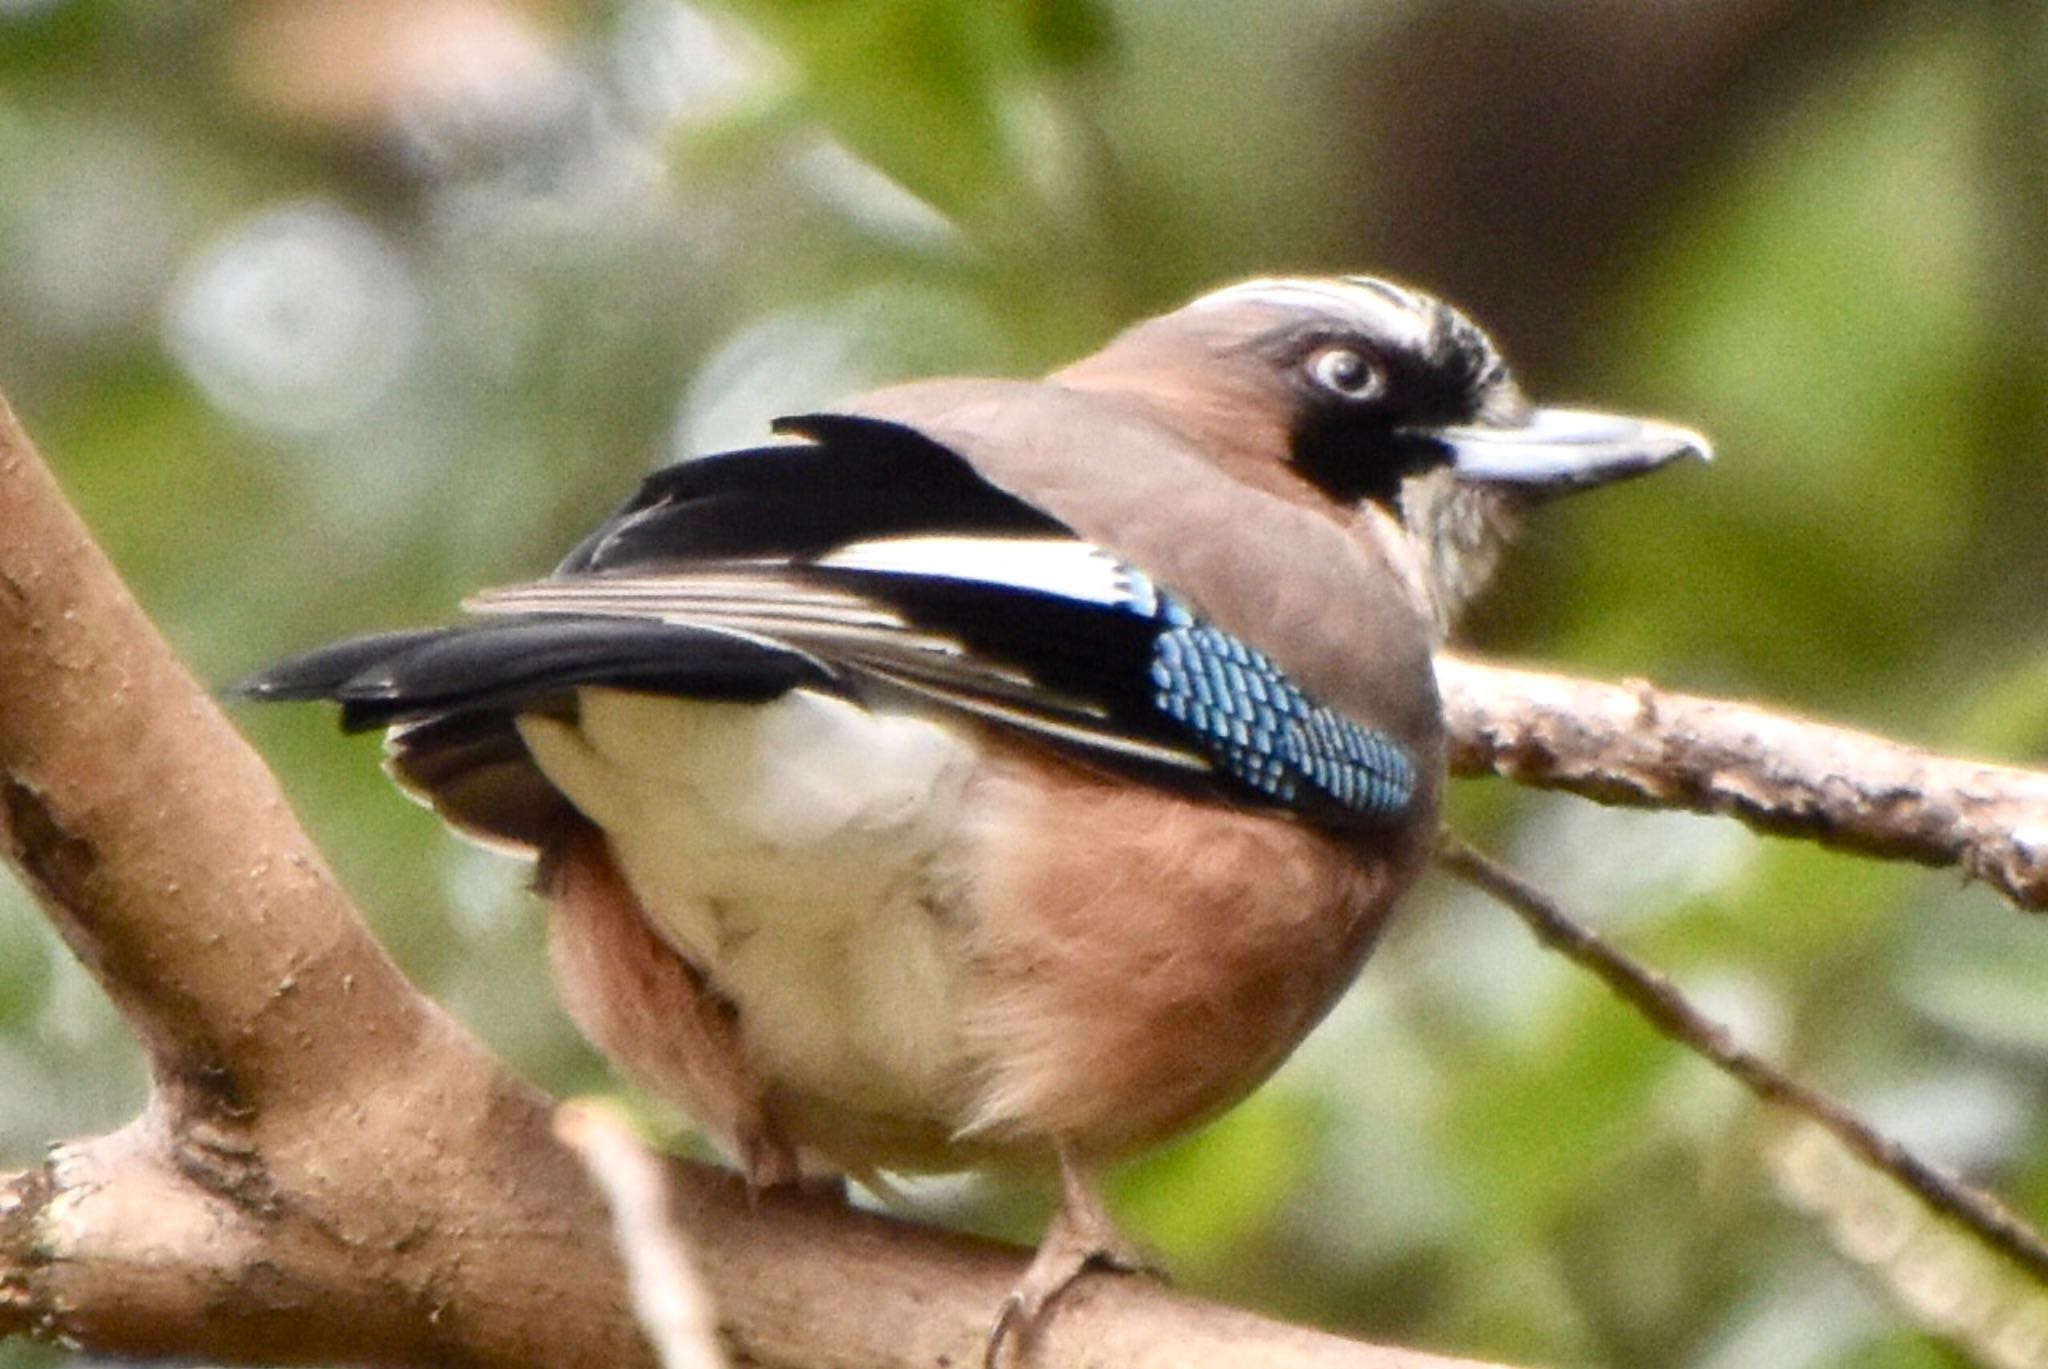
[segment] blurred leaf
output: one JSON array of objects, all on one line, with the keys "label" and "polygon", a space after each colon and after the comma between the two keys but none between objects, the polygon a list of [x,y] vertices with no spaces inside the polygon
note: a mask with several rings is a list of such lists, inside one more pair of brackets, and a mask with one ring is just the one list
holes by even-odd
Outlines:
[{"label": "blurred leaf", "polygon": [[[1569,593],[1586,652],[1614,668],[1639,670],[1662,659],[1738,662],[1747,677],[1769,690],[1795,685],[1837,702],[1930,655],[1950,586],[1946,575],[1971,524],[1977,369],[1972,296],[1984,208],[1974,167],[1978,109],[1971,95],[1972,44],[1948,30],[1908,28],[1870,65],[1845,64],[1746,161],[1700,193],[1683,250],[1660,259],[1618,348],[1675,410],[1706,429],[1720,451],[1716,466],[1629,490],[1626,509],[1590,500],[1565,512],[1575,522],[1598,520],[1599,574],[1575,574]],[[1652,597],[1678,638],[1644,644],[1629,628],[1628,605]]]},{"label": "blurred leaf", "polygon": [[1145,1158],[1117,1183],[1119,1214],[1136,1232],[1195,1269],[1213,1265],[1217,1257],[1259,1229],[1306,1172],[1317,1125],[1317,1106],[1312,1099],[1280,1089],[1265,1089],[1205,1128]]},{"label": "blurred leaf", "polygon": [[1827,1369],[1966,1369],[1975,1362],[1969,1357],[1923,1336],[1911,1334],[1893,1334],[1867,1341],[1845,1354],[1827,1361]]},{"label": "blurred leaf", "polygon": [[1020,11],[1011,4],[961,5],[945,0],[728,0],[734,10],[752,22],[800,73],[805,101],[854,152],[942,210],[956,214],[979,207],[1005,180],[1009,167],[1002,106],[1007,84],[1032,75],[1033,54]]},{"label": "blurred leaf", "polygon": [[1990,667],[1951,703],[1949,726],[1937,743],[1975,754],[2038,766],[2048,759],[2048,655],[2041,655],[2033,643],[2020,643],[2021,657],[2000,667]]},{"label": "blurred leaf", "polygon": [[1049,65],[1066,66],[1102,57],[1112,46],[1114,35],[1108,6],[1100,0],[1014,0],[1031,45]]},{"label": "blurred leaf", "polygon": [[1722,890],[1716,904],[1722,929],[1739,929],[1739,938],[1720,942],[1752,966],[1796,971],[1810,968],[1829,953],[1853,949],[1867,936],[1882,940],[1896,929],[1901,895],[1926,877],[1918,871],[1887,862],[1826,851],[1801,843],[1768,838],[1760,843],[1756,858]]},{"label": "blurred leaf", "polygon": [[57,1365],[76,1362],[71,1356],[55,1347],[31,1344],[17,1337],[0,1344],[0,1369],[53,1369]]},{"label": "blurred leaf", "polygon": [[34,920],[40,915],[28,895],[14,883],[11,874],[0,872],[0,1033],[22,1030],[31,1022],[44,1003],[51,979],[50,950],[45,936],[39,932]]},{"label": "blurred leaf", "polygon": [[94,44],[134,11],[134,0],[42,0],[38,3],[14,3],[0,9],[0,77],[34,77],[45,81],[66,67],[90,60]]},{"label": "blurred leaf", "polygon": [[1473,1225],[1492,1244],[1535,1235],[1584,1189],[1601,1185],[1614,1164],[1642,1140],[1642,1114],[1677,1050],[1639,1024],[1616,1030],[1616,1005],[1603,989],[1580,982],[1556,1008],[1549,1022],[1496,1057],[1468,1063],[1442,1117],[1442,1135],[1469,1186]]},{"label": "blurred leaf", "polygon": [[2027,1052],[2037,1061],[2048,1059],[2048,939],[2037,929],[2014,923],[2014,914],[2000,911],[1993,925],[1948,925],[1941,934],[1923,937],[1916,953],[1902,971],[1902,991],[1907,1001],[1934,1020],[1989,1047]]}]

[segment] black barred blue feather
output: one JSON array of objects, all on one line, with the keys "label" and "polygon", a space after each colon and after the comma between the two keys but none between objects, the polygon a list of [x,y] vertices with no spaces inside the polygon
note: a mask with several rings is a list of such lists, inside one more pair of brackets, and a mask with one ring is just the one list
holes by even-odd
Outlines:
[{"label": "black barred blue feather", "polygon": [[1417,778],[1414,765],[1395,741],[1316,704],[1264,654],[1214,626],[1187,619],[1158,633],[1149,674],[1155,706],[1184,726],[1228,775],[1284,806],[1311,809],[1328,805],[1361,817],[1383,819],[1400,815],[1414,794]]}]

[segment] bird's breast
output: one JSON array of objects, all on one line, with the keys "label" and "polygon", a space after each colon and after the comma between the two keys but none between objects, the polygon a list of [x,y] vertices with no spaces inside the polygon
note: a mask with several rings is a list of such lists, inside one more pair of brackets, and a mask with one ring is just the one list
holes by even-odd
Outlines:
[{"label": "bird's breast", "polygon": [[1271,1074],[1351,981],[1389,913],[1425,861],[1435,820],[1433,784],[1401,822],[1373,832],[1343,835],[1267,811],[1246,810],[1119,783],[1077,767],[1043,767],[1023,753],[989,755],[978,780],[987,827],[975,868],[976,910],[964,1032],[986,1069],[964,1132],[978,1138],[1059,1135],[1080,1151],[1114,1155],[1160,1140],[1232,1104]]},{"label": "bird's breast", "polygon": [[1279,1063],[1351,979],[1385,913],[1420,865],[1434,801],[1381,834],[1338,834],[1288,817],[1117,780],[1000,735],[799,690],[767,705],[706,703],[585,688],[576,721],[530,717],[520,727],[541,769],[607,836],[615,862],[660,933],[733,1008],[746,1059],[793,1138],[859,1168],[938,1169],[1064,1141],[1082,1151],[1120,1152],[1162,1137],[1238,1099]]}]

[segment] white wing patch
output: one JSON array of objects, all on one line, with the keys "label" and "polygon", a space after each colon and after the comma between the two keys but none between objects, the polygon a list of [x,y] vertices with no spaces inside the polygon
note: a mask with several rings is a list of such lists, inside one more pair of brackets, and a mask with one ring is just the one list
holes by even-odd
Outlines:
[{"label": "white wing patch", "polygon": [[[839,663],[906,694],[1065,743],[1198,774],[1214,769],[1209,759],[1197,751],[1131,736],[1093,700],[1049,689],[1025,669],[978,655],[954,637],[918,626],[888,604],[856,592],[804,579],[804,566],[765,560],[661,574],[570,576],[481,593],[466,601],[468,611],[488,616],[566,614],[632,618],[723,630]],[[814,563],[820,569],[950,580],[1048,596],[1149,617],[1162,610],[1162,594],[1148,578],[1098,547],[1073,538],[929,535],[878,539],[848,544]]]},{"label": "white wing patch", "polygon": [[993,537],[930,535],[878,539],[850,544],[817,561],[820,566],[883,573],[910,574],[1001,586],[1148,613],[1156,607],[1157,594],[1148,580],[1095,545],[1068,537]]}]

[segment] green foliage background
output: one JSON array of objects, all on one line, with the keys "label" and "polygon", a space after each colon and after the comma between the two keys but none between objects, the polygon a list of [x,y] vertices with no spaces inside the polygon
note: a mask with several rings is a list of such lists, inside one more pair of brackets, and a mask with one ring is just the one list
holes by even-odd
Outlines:
[{"label": "green foliage background", "polygon": [[[539,571],[652,462],[749,434],[766,416],[882,380],[946,370],[1030,372],[1086,349],[1119,325],[1235,275],[1383,268],[1357,206],[1382,219],[1358,88],[1385,27],[1432,23],[1432,6],[1077,0],[741,0],[697,11],[664,2],[439,5],[461,41],[392,40],[419,63],[327,40],[407,7],[0,0],[0,380],[143,602],[200,675],[217,681],[334,634],[441,618],[468,588]],[[1472,631],[1482,648],[1829,715],[1942,748],[2035,762],[2048,746],[2046,471],[2042,27],[2029,4],[1900,5],[1748,106],[1674,196],[1646,197],[1638,231],[1604,255],[1599,288],[1552,299],[1571,340],[1521,368],[1547,396],[1671,413],[1711,433],[1723,459],[1562,509],[1540,527]],[[1191,1288],[1374,1337],[1525,1363],[1876,1368],[2048,1362],[2048,1303],[1651,1033],[1497,910],[1444,885],[1423,892],[1351,997],[1271,1085],[1218,1124],[1130,1170],[1117,1205]],[[1688,818],[1614,813],[1489,782],[1458,785],[1456,817],[1629,946],[1668,969],[1751,1041],[1869,1109],[1897,1134],[2048,1218],[2048,936],[1953,876],[1878,866]],[[397,957],[524,1073],[561,1092],[612,1087],[551,1002],[520,868],[458,844],[383,784],[373,747],[308,709],[241,718]],[[0,885],[0,1163],[129,1116],[144,1082],[118,1021],[17,890]],[[1043,1198],[936,1185],[934,1214],[1031,1237]],[[1423,282],[1491,318],[1452,274]],[[6,1346],[0,1367],[47,1363],[54,1351]],[[294,38],[287,11],[338,24]]]}]

